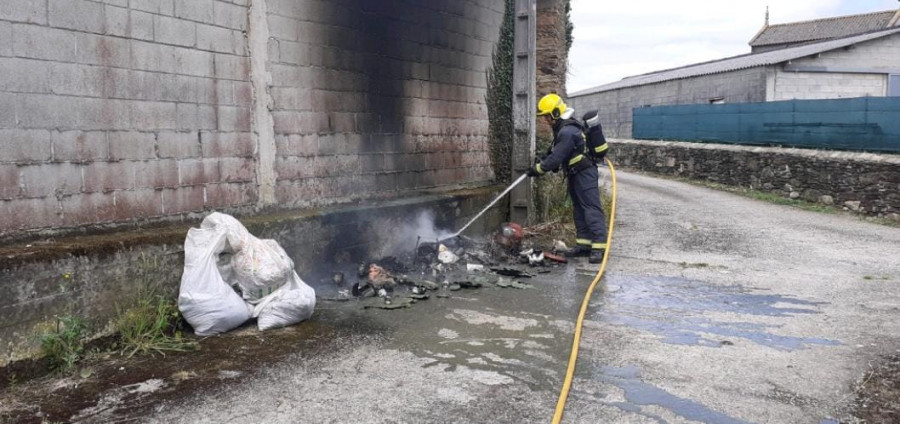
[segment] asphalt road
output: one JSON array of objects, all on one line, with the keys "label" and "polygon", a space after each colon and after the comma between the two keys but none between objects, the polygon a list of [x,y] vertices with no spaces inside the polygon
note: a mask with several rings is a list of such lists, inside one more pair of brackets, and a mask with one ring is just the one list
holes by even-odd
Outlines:
[{"label": "asphalt road", "polygon": [[[564,421],[575,423],[814,423],[848,421],[854,385],[865,377],[869,362],[900,349],[900,229],[884,227],[845,216],[821,214],[765,203],[691,185],[620,172],[618,220],[609,271],[603,289],[594,296],[585,329],[580,360]],[[432,299],[401,311],[361,311],[353,303],[320,303],[319,321],[359,321],[359,326],[322,343],[313,355],[301,350],[271,364],[234,364],[235,371],[203,390],[180,392],[178,380],[162,378],[126,389],[147,396],[117,405],[114,392],[74,420],[93,423],[125,418],[137,403],[143,406],[135,421],[159,423],[396,423],[517,423],[550,421],[566,364],[575,314],[593,270],[583,262],[531,280],[532,289],[488,289],[454,292],[449,299]],[[257,337],[247,331],[228,336],[239,346],[242,337]],[[153,393],[169,393],[155,401]]]}]

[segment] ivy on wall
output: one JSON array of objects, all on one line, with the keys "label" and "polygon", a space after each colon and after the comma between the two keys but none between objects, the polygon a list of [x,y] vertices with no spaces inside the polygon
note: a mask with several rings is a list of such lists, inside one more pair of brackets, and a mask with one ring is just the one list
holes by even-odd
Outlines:
[{"label": "ivy on wall", "polygon": [[514,52],[514,0],[506,0],[503,20],[500,30],[500,36],[494,51],[492,67],[487,71],[487,91],[485,100],[487,106],[489,121],[489,143],[492,168],[497,182],[507,182],[511,181],[512,168],[511,163],[514,132],[512,112],[513,93],[512,89]]}]

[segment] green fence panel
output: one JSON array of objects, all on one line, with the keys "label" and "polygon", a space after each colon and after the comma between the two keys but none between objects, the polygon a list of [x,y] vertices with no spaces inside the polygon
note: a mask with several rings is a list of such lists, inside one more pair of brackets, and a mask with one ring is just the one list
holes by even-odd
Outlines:
[{"label": "green fence panel", "polygon": [[900,98],[855,98],[827,100],[798,100],[774,102],[714,105],[675,105],[633,109],[633,137],[637,139],[654,139],[680,141],[700,141],[724,143],[759,145],[776,145],[817,148],[873,151],[900,152]]}]

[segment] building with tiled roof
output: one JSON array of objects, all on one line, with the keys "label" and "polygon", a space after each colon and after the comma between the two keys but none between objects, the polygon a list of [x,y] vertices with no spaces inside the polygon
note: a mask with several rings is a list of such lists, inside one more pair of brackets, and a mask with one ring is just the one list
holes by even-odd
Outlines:
[{"label": "building with tiled roof", "polygon": [[886,11],[835,17],[789,23],[769,25],[767,21],[763,27],[749,43],[753,53],[763,52],[795,46],[808,43],[845,37],[877,31],[897,26],[900,22],[900,10],[890,10]]}]

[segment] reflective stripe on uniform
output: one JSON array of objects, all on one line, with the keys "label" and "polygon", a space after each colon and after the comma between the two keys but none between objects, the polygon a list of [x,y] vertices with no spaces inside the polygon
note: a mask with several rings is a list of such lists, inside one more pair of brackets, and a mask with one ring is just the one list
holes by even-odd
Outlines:
[{"label": "reflective stripe on uniform", "polygon": [[581,161],[584,157],[583,155],[579,154],[571,159],[569,162],[569,166],[575,165],[576,164]]},{"label": "reflective stripe on uniform", "polygon": [[600,146],[595,148],[595,152],[597,153],[601,153],[608,150],[609,146],[608,144],[604,144]]},{"label": "reflective stripe on uniform", "polygon": [[576,239],[576,244],[581,245],[591,245],[591,241],[587,239]]},{"label": "reflective stripe on uniform", "polygon": [[597,250],[601,249],[605,249],[607,248],[607,244],[605,243],[591,243],[591,248]]},{"label": "reflective stripe on uniform", "polygon": [[536,172],[541,175],[544,174],[544,170],[542,168],[540,163],[538,163],[535,167]]}]

